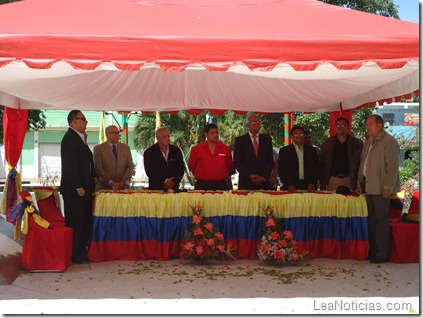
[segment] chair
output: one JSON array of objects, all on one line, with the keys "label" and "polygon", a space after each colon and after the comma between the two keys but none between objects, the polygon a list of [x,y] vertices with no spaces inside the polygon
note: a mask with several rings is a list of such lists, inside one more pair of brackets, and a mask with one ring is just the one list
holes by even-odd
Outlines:
[{"label": "chair", "polygon": [[38,209],[41,215],[45,220],[49,221],[52,226],[65,226],[65,219],[62,214],[61,211],[60,197],[57,190],[57,187],[53,186],[45,186],[43,187],[34,187],[34,193],[36,198]]},{"label": "chair", "polygon": [[[52,222],[47,230],[36,223],[33,217],[26,215],[28,224],[28,230],[24,238],[24,242],[22,252],[22,265],[23,269],[31,271],[66,271],[68,267],[72,265],[72,247],[73,233],[71,228],[61,225],[60,219],[51,211],[43,214],[48,217],[52,214],[51,218]],[[27,190],[21,193],[22,202],[26,200],[26,197],[31,196]],[[44,206],[43,202],[40,206]],[[31,202],[32,206],[35,203]],[[45,217],[40,213],[43,218]]]}]

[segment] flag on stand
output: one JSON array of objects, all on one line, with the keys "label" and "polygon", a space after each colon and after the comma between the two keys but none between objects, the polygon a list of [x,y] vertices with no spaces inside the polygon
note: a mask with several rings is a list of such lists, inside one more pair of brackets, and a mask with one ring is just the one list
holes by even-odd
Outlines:
[{"label": "flag on stand", "polygon": [[106,141],[105,123],[105,116],[103,111],[101,114],[100,130],[99,133],[99,138],[98,143],[100,144]]}]

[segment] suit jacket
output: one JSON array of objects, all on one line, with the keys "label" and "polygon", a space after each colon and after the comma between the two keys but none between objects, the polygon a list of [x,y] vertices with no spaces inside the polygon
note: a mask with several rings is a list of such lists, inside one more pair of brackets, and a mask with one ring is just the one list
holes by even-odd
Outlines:
[{"label": "suit jacket", "polygon": [[[320,189],[326,190],[331,174],[333,154],[336,142],[336,135],[325,140],[321,147],[320,151],[319,162],[319,171]],[[354,155],[357,151],[361,153],[363,142],[350,134],[348,137],[348,147],[349,169],[349,175],[352,187],[354,190],[356,185],[357,175],[359,160],[355,160]]]},{"label": "suit jacket", "polygon": [[369,153],[373,138],[372,137],[367,140],[364,145],[361,154],[361,161],[358,174],[358,184],[363,188],[363,175],[364,165],[367,156],[367,166],[365,182],[365,193],[373,195],[382,195],[384,189],[388,189],[393,193],[399,192],[400,188],[399,171],[399,155],[400,151],[398,143],[395,138],[390,135],[383,130],[376,139],[376,143]]},{"label": "suit jacket", "polygon": [[169,144],[168,162],[163,156],[158,143],[156,143],[144,152],[144,168],[149,179],[149,189],[154,190],[167,190],[164,186],[164,182],[167,178],[174,177],[173,181],[174,185],[173,190],[178,191],[180,182],[183,177],[185,168],[182,153],[178,147]]},{"label": "suit jacket", "polygon": [[[266,134],[259,134],[259,148],[258,157],[256,157],[253,144],[250,137],[249,133],[246,134],[235,139],[234,154],[234,168],[239,172],[239,178],[238,189],[247,189],[251,190],[258,189],[269,189],[269,179],[271,172],[274,167],[273,152],[272,140],[270,135]],[[265,184],[261,187],[253,185],[249,177],[252,174],[256,174],[265,178],[266,180]]]},{"label": "suit jacket", "polygon": [[109,182],[111,180],[115,182],[121,182],[119,181],[127,182],[131,179],[133,171],[133,164],[131,152],[129,146],[119,142],[117,146],[117,154],[118,152],[117,161],[108,142],[106,141],[94,147],[94,156],[95,170],[99,177],[99,182],[97,183],[96,190],[106,189],[110,189]]},{"label": "suit jacket", "polygon": [[[280,179],[283,184],[283,189],[288,190],[289,186],[294,185],[298,188],[299,178],[299,164],[297,154],[293,144],[289,145],[281,148],[279,152],[278,165],[278,171]],[[309,145],[303,145],[304,149],[304,179],[307,184],[313,184],[317,189],[318,173],[318,162],[319,160],[317,152],[313,146]]]},{"label": "suit jacket", "polygon": [[84,188],[86,192],[86,196],[90,196],[94,191],[94,176],[96,175],[94,169],[93,156],[91,151],[84,141],[80,137],[77,132],[70,128],[69,128],[62,139],[61,146],[61,164],[62,168],[61,177],[60,191],[62,195],[73,196],[78,197],[76,189],[80,188]]}]

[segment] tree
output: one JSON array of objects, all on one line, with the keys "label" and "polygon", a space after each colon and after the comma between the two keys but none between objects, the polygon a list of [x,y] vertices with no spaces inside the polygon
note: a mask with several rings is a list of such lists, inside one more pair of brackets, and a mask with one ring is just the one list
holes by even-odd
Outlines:
[{"label": "tree", "polygon": [[[45,128],[46,124],[46,118],[43,111],[41,110],[29,110],[28,112],[28,116],[27,131],[32,130],[37,130]],[[0,125],[0,145],[3,145],[4,141],[4,136],[3,125]],[[0,106],[0,122],[3,123],[4,107],[5,106]]]},{"label": "tree", "polygon": [[393,0],[319,0],[325,3],[332,4],[338,6],[349,8],[356,10],[370,13],[393,18],[399,19],[398,11],[398,7]]}]

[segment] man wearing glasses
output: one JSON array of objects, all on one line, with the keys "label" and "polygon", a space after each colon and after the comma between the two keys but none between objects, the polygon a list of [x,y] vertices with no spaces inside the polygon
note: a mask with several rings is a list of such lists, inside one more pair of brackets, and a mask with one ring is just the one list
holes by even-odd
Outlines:
[{"label": "man wearing glasses", "polygon": [[118,127],[114,125],[111,125],[106,128],[106,141],[94,147],[94,160],[95,170],[99,177],[99,180],[96,186],[96,190],[108,189],[119,190],[130,188],[129,187],[133,171],[133,162],[131,152],[128,145],[119,142],[120,134]]},{"label": "man wearing glasses", "polygon": [[73,231],[72,261],[77,264],[90,262],[87,257],[88,252],[87,247],[92,220],[92,194],[94,191],[94,181],[95,175],[92,152],[85,142],[87,121],[83,113],[78,110],[72,110],[68,115],[67,119],[69,127],[62,140],[61,145],[61,178],[60,191],[63,197],[66,226],[71,227]]},{"label": "man wearing glasses", "polygon": [[310,145],[304,144],[304,129],[300,126],[294,125],[291,130],[292,144],[282,147],[279,152],[278,167],[279,176],[283,186],[283,190],[287,190],[290,192],[294,193],[298,190],[305,190],[309,192],[313,192],[316,190],[318,178],[318,165],[319,157],[314,147]]},{"label": "man wearing glasses", "polygon": [[336,134],[324,141],[321,147],[320,156],[320,177],[320,190],[336,191],[341,186],[348,187],[352,192],[356,187],[356,181],[354,176],[359,164],[352,158],[357,151],[361,152],[363,146],[363,142],[351,134],[348,120],[343,117],[339,117],[336,121]]},{"label": "man wearing glasses", "polygon": [[259,189],[268,190],[270,189],[269,179],[274,168],[273,149],[271,136],[267,134],[259,134],[261,127],[261,123],[260,118],[254,114],[248,117],[247,120],[248,133],[235,139],[234,152],[234,168],[238,171],[239,175],[238,189],[243,190],[255,190]]}]

